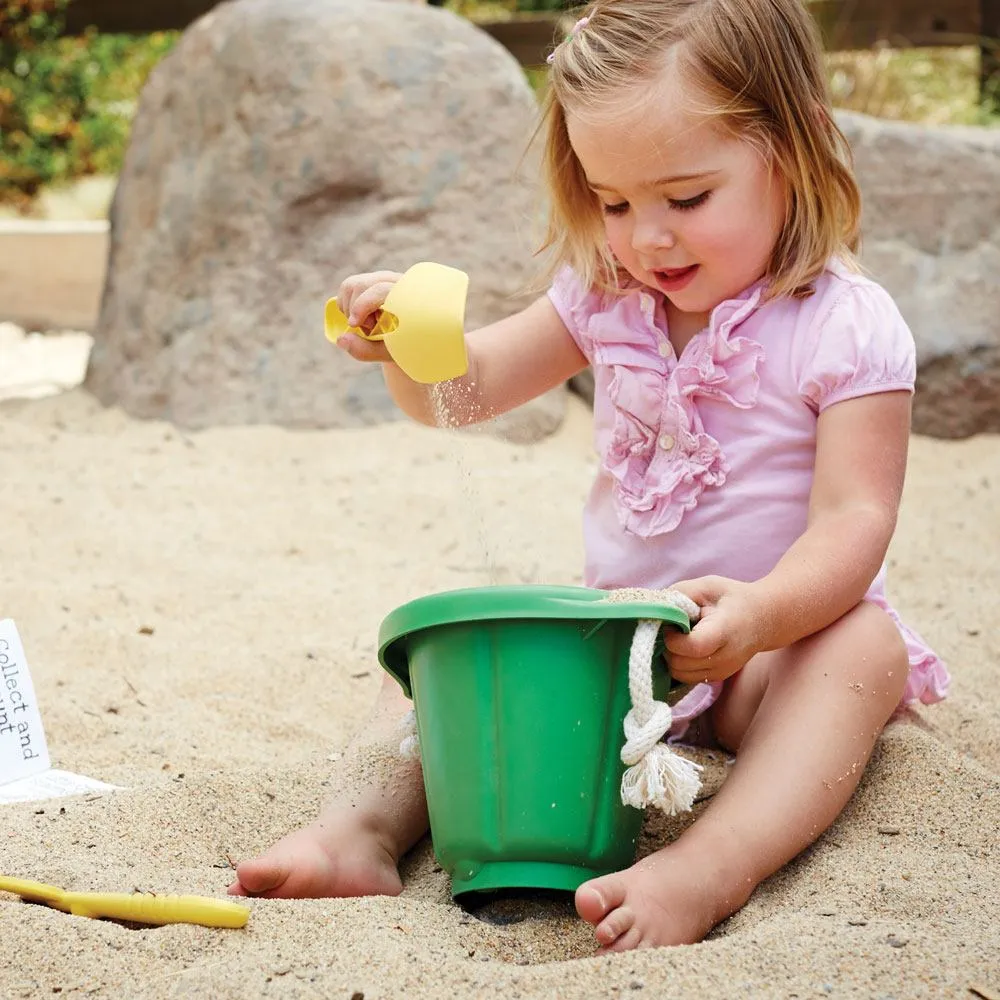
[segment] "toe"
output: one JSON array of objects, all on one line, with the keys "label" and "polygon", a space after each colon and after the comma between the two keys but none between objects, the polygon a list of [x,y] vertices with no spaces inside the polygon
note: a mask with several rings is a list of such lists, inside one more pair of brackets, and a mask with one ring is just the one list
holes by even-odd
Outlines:
[{"label": "toe", "polygon": [[581,918],[591,924],[597,925],[611,912],[618,908],[624,901],[626,892],[624,880],[618,875],[610,875],[584,882],[577,890],[575,896],[576,909]]},{"label": "toe", "polygon": [[620,938],[633,930],[635,922],[635,916],[630,907],[623,905],[611,911],[608,915],[596,928],[595,935],[599,943],[605,947],[610,946]]},{"label": "toe", "polygon": [[233,884],[242,887],[244,895],[259,894],[273,890],[282,885],[288,877],[288,871],[281,865],[269,859],[266,856],[242,863],[236,868],[237,882]]},{"label": "toe", "polygon": [[618,937],[611,943],[599,949],[599,953],[620,952],[634,950],[642,946],[643,942],[642,934],[637,927],[633,925],[625,932]]}]

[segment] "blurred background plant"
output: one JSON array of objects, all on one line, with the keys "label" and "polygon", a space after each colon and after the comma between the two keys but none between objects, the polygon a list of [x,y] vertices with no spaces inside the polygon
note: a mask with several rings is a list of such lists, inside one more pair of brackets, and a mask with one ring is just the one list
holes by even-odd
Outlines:
[{"label": "blurred background plant", "polygon": [[61,37],[68,0],[0,0],[0,201],[26,212],[42,188],[94,174],[115,174],[120,168],[137,96],[150,70],[172,46],[178,33],[174,32],[137,36],[88,33],[80,37]]},{"label": "blurred background plant", "polygon": [[[112,179],[121,166],[138,95],[150,71],[175,44],[181,33],[173,31],[141,35],[88,33],[75,37],[62,36],[68,0],[0,0],[0,211],[44,214],[42,194],[94,175]],[[956,48],[893,49],[886,46],[859,52],[832,52],[826,56],[835,105],[879,116],[932,124],[1000,125],[1000,101],[979,98],[979,49],[971,46]],[[457,13],[476,20],[509,18],[520,12],[550,13],[579,5],[568,0],[434,0]],[[547,77],[545,67],[527,67],[526,75],[537,92],[544,88]],[[106,196],[94,213],[106,213]]]},{"label": "blurred background plant", "polygon": [[957,124],[991,126],[1000,125],[1000,105],[997,90],[1000,81],[994,79],[989,92],[980,99],[980,53],[976,47],[902,49],[880,46],[869,50],[827,53],[826,58],[831,94],[835,106],[857,111],[878,117],[938,125]]},{"label": "blurred background plant", "polygon": [[549,13],[572,9],[583,5],[580,0],[429,0],[433,5],[445,7],[470,18],[483,18],[520,12]]}]

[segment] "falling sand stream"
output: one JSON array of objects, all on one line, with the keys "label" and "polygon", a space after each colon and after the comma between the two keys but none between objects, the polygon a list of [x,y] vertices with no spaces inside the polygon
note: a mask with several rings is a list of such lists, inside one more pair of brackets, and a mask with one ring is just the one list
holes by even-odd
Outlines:
[{"label": "falling sand stream", "polygon": [[459,394],[470,391],[470,387],[458,380],[432,385],[430,391],[434,421],[437,427],[449,433],[451,455],[461,489],[466,501],[461,512],[455,511],[455,521],[463,520],[475,535],[475,541],[483,555],[482,566],[470,567],[470,570],[482,570],[486,583],[492,586],[526,581],[513,579],[510,569],[498,561],[500,545],[490,539],[485,518],[486,502],[481,488],[476,481],[477,470],[470,463],[464,447],[456,435],[466,423],[458,415],[461,410],[467,408],[475,415],[476,403],[472,400],[454,405]]}]

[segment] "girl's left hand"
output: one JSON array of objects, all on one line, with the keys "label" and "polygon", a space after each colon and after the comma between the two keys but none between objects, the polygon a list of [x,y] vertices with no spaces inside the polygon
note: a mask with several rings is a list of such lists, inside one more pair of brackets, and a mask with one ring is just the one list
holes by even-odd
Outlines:
[{"label": "girl's left hand", "polygon": [[700,619],[688,635],[672,632],[666,634],[666,646],[670,653],[669,664],[671,675],[680,682],[690,684],[707,681],[722,681],[736,673],[758,652],[765,648],[763,638],[765,628],[763,611],[755,597],[753,585],[723,577],[709,576],[678,583],[673,587],[690,597],[701,609]]}]

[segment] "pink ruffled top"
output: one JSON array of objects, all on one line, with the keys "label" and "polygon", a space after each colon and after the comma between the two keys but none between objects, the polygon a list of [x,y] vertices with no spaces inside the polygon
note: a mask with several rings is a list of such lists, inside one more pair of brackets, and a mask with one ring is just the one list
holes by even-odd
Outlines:
[{"label": "pink ruffled top", "polygon": [[[682,579],[714,574],[751,582],[767,574],[806,527],[819,413],[836,402],[871,393],[913,389],[916,371],[914,339],[889,295],[874,282],[832,263],[806,300],[783,298],[764,303],[762,283],[715,307],[707,328],[695,336],[677,358],[670,342],[662,295],[640,285],[616,295],[586,289],[568,267],[556,275],[549,298],[595,372],[595,441],[601,464],[584,515],[587,585],[604,589],[624,587],[666,587]],[[916,633],[905,626],[885,598],[884,565],[865,596],[893,616],[907,644],[911,669],[903,701],[936,702],[946,695],[949,679],[945,666]],[[698,685],[675,709],[675,736],[715,699],[720,685]]]}]

